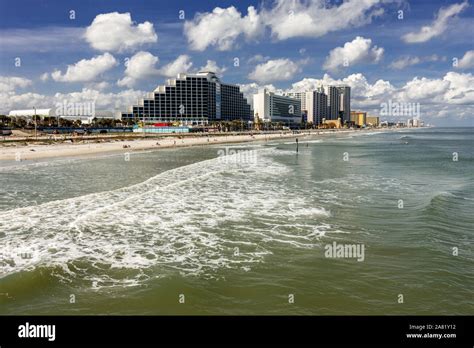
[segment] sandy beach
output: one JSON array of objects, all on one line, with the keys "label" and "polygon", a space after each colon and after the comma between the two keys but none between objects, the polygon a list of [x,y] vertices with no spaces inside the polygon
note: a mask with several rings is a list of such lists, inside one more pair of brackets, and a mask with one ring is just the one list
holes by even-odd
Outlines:
[{"label": "sandy beach", "polygon": [[33,143],[29,144],[19,143],[3,143],[0,147],[0,160],[14,160],[19,161],[46,158],[81,156],[85,156],[102,153],[112,152],[123,153],[153,149],[176,147],[196,146],[231,143],[269,140],[283,138],[294,138],[308,135],[308,133],[295,134],[289,133],[279,133],[277,134],[231,135],[189,136],[179,138],[174,136],[164,137],[151,137],[148,139],[139,139],[121,140],[112,138],[108,139],[82,141],[74,143],[69,142],[65,142],[46,144]]},{"label": "sandy beach", "polygon": [[[82,140],[79,138],[74,141],[76,142],[62,141],[56,143],[34,142],[27,144],[23,142],[0,142],[0,160],[14,160],[18,161],[39,159],[46,158],[57,158],[94,155],[95,154],[115,152],[118,153],[129,153],[135,151],[176,147],[200,146],[221,144],[272,140],[286,138],[291,138],[295,139],[312,135],[325,135],[360,132],[365,130],[340,130],[336,131],[326,130],[309,130],[296,134],[289,132],[258,134],[218,134],[201,135],[171,136],[149,136],[149,138],[127,139],[118,139],[111,137],[107,137],[96,139]],[[377,129],[372,131],[387,131],[387,129]]]}]

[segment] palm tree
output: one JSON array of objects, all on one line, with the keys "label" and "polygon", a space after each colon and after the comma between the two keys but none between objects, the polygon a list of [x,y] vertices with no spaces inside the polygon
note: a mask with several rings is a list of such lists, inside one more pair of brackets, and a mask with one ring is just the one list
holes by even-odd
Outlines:
[{"label": "palm tree", "polygon": [[233,120],[230,122],[231,130],[232,131],[238,131],[241,125],[240,120]]}]

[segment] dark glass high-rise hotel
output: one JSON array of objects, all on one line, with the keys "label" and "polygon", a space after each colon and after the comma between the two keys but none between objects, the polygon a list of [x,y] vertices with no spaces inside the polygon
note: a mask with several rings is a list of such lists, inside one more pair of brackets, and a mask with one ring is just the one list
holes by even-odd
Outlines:
[{"label": "dark glass high-rise hotel", "polygon": [[186,125],[193,125],[206,124],[213,122],[237,120],[248,121],[252,119],[251,108],[238,85],[226,84],[221,82],[215,73],[206,71],[193,74],[179,74],[177,78],[168,80],[166,85],[159,86],[146,98],[139,101],[138,105],[131,106],[128,112],[122,112],[122,119],[140,120],[146,122],[180,122]]}]

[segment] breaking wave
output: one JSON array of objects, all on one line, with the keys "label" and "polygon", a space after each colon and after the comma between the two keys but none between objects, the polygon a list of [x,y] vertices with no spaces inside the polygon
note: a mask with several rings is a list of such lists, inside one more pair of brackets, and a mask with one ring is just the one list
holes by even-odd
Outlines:
[{"label": "breaking wave", "polygon": [[93,288],[140,285],[151,278],[158,278],[174,272],[211,278],[216,277],[216,270],[223,268],[241,269],[247,271],[256,264],[264,262],[266,256],[272,253],[272,246],[286,244],[296,248],[311,248],[318,245],[318,240],[332,229],[324,220],[331,214],[323,208],[311,207],[305,196],[288,190],[278,183],[282,175],[290,175],[292,169],[271,159],[272,155],[286,153],[280,150],[264,148],[258,150],[256,160],[250,163],[238,163],[246,158],[236,154],[204,161],[163,172],[141,183],[119,189],[49,202],[0,212],[0,238],[4,255],[0,262],[0,278],[20,272],[47,268],[63,282],[81,281]]}]

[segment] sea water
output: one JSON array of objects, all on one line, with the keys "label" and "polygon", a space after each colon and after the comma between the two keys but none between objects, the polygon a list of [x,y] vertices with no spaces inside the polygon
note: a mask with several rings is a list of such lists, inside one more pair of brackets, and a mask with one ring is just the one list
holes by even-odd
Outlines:
[{"label": "sea water", "polygon": [[[312,136],[299,139],[298,154],[294,139],[278,141],[171,149],[125,154],[100,155],[78,158],[0,163],[0,314],[293,314],[312,315],[359,314],[474,314],[474,264],[474,128],[426,128],[384,132],[378,131]],[[346,254],[354,246],[364,251],[363,257]],[[325,253],[333,245],[342,246],[341,252]]]}]

